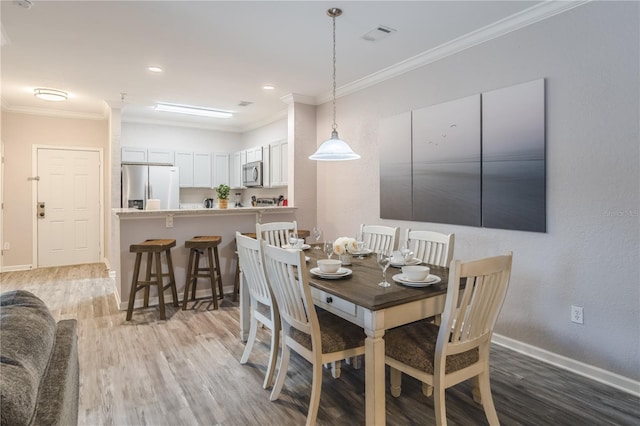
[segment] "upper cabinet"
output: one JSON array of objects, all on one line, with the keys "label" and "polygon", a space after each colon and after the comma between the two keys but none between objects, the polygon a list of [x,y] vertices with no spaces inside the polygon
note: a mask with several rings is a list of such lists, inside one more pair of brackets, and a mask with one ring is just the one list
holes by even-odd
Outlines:
[{"label": "upper cabinet", "polygon": [[233,189],[239,189],[243,188],[242,183],[242,167],[244,163],[242,161],[242,157],[246,157],[246,153],[239,151],[231,154],[229,160],[229,186]]},{"label": "upper cabinet", "polygon": [[173,150],[148,148],[132,147],[122,147],[121,152],[121,162],[126,163],[152,163],[169,164],[174,165],[175,158]]},{"label": "upper cabinet", "polygon": [[270,144],[269,148],[270,154],[270,187],[286,186],[288,183],[288,144],[286,140],[283,140]]},{"label": "upper cabinet", "polygon": [[230,155],[226,153],[213,153],[212,161],[213,163],[213,187],[216,187],[222,184],[225,184],[231,186],[230,181],[230,166],[229,162],[230,158]]},{"label": "upper cabinet", "polygon": [[148,148],[147,153],[148,162],[151,163],[169,164],[174,165],[175,158],[174,151],[170,150]]},{"label": "upper cabinet", "polygon": [[252,148],[246,150],[246,163],[249,163],[257,161],[263,161],[263,148],[264,147],[261,146]]},{"label": "upper cabinet", "polygon": [[210,153],[178,151],[175,154],[175,164],[180,170],[180,187],[189,187],[212,188],[212,162]]},{"label": "upper cabinet", "polygon": [[143,163],[147,162],[147,148],[131,147],[121,147],[121,162],[125,163],[134,162],[139,163]]}]

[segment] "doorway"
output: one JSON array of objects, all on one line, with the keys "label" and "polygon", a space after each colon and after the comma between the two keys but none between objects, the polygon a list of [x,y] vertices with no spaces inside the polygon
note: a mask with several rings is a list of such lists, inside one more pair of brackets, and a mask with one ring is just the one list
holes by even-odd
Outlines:
[{"label": "doorway", "polygon": [[102,194],[102,183],[101,150],[97,149],[38,147],[34,147],[36,191],[34,191],[36,211],[34,218],[34,254],[37,267],[57,266],[101,262],[102,244],[103,225],[101,204]]}]

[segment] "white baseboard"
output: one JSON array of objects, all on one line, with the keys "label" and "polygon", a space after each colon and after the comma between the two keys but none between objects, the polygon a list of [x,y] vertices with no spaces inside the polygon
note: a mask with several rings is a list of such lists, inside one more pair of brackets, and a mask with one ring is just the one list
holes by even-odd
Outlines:
[{"label": "white baseboard", "polygon": [[6,272],[33,270],[33,265],[29,264],[27,265],[22,265],[4,266],[0,268],[0,272]]},{"label": "white baseboard", "polygon": [[545,350],[498,334],[494,334],[492,340],[493,343],[507,348],[539,360],[583,376],[640,397],[640,381],[636,381],[609,371],[580,362],[567,357],[550,352]]}]

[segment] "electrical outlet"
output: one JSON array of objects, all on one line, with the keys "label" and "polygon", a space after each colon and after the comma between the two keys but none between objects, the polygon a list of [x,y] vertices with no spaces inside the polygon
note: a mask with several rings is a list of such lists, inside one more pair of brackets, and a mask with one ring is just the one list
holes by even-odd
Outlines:
[{"label": "electrical outlet", "polygon": [[578,324],[584,324],[583,309],[583,307],[572,305],[571,306],[571,321]]},{"label": "electrical outlet", "polygon": [[166,218],[166,227],[169,228],[173,227],[173,215],[167,215]]}]

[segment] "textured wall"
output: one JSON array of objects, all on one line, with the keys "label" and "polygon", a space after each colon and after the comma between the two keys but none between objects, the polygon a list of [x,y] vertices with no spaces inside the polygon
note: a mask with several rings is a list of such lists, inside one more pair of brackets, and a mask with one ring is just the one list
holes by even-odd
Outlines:
[{"label": "textured wall", "polygon": [[[318,220],[328,236],[354,235],[359,223],[393,223],[406,227],[456,233],[455,258],[468,259],[514,251],[512,282],[496,332],[517,340],[638,381],[640,375],[639,196],[639,6],[636,2],[592,2],[338,100],[339,133],[363,159],[358,161],[317,164]],[[415,222],[385,221],[379,218],[378,124],[380,119],[414,109],[541,78],[546,78],[547,170],[547,234]],[[331,104],[318,107],[318,140],[324,140],[331,127]],[[584,326],[570,323],[571,304],[584,306]]]}]

